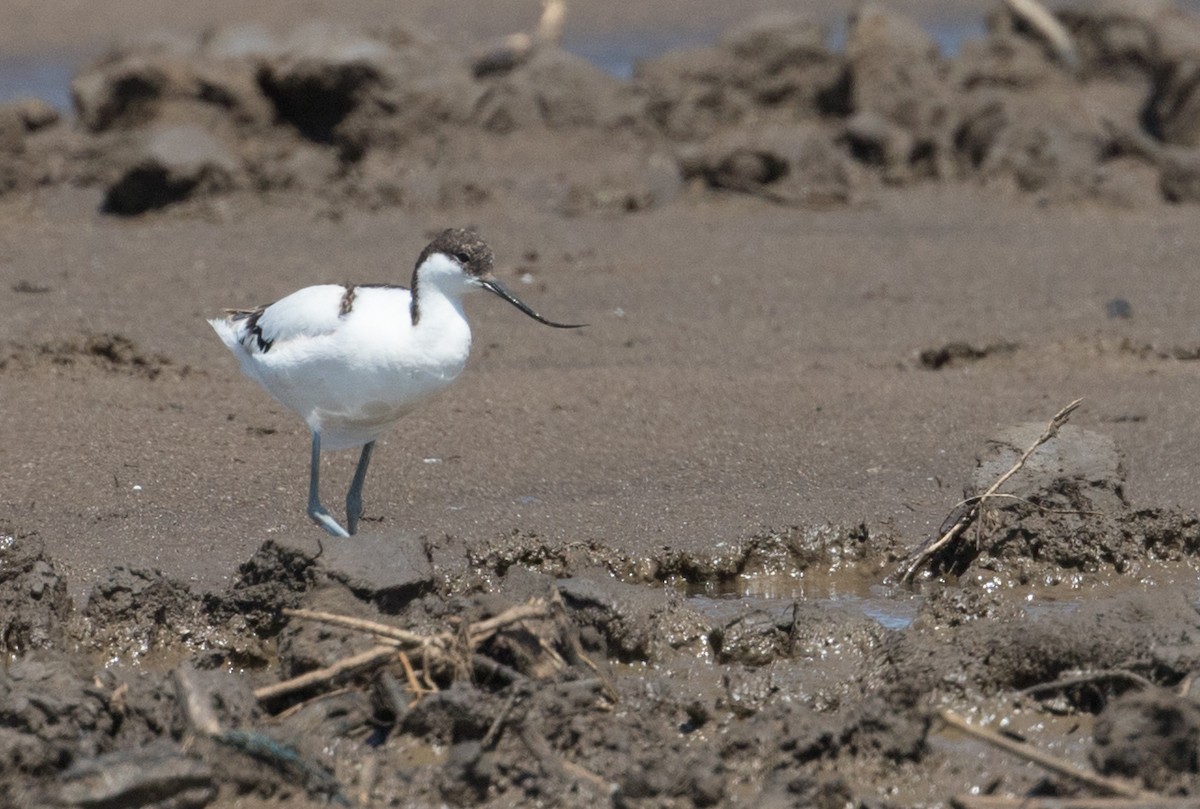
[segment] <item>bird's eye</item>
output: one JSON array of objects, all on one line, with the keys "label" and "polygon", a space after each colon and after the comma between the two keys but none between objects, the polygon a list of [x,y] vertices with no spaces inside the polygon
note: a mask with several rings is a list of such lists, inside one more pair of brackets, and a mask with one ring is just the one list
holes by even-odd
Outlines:
[{"label": "bird's eye", "polygon": [[454,258],[459,262],[464,265],[468,264],[470,261],[470,256],[465,252],[459,252],[454,254]]}]

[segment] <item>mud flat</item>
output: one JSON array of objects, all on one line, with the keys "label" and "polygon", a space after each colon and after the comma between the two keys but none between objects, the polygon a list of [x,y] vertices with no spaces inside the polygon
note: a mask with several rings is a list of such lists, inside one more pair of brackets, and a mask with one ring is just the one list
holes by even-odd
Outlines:
[{"label": "mud flat", "polygon": [[[493,39],[454,49],[418,25],[237,25],[121,45],[78,72],[70,117],[32,100],[0,108],[0,552],[0,805],[65,807],[460,806],[995,806],[1110,797],[1180,806],[1196,799],[1200,710],[1190,688],[1199,660],[1196,392],[1200,22],[1166,3],[1060,7],[1063,38],[1010,11],[989,11],[987,35],[947,58],[913,20],[873,5],[861,8],[836,51],[818,21],[779,13],[736,22],[714,45],[648,59],[621,81],[545,41],[527,49]],[[470,305],[476,348],[462,381],[379,444],[360,536],[334,541],[304,520],[307,432],[239,375],[203,318],[325,280],[404,281],[429,233],[454,224],[476,226],[496,248],[501,276],[546,315],[593,325],[550,336],[479,300]],[[330,486],[350,477],[351,457],[329,464]],[[1084,402],[1049,431],[1051,417],[1077,397]],[[1028,746],[1005,750],[979,727]]]}]

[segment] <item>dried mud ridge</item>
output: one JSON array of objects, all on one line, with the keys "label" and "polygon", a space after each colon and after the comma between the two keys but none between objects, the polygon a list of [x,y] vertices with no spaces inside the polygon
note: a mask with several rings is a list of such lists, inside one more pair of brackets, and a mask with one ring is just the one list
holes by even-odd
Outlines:
[{"label": "dried mud ridge", "polygon": [[[969,713],[981,703],[1035,724],[1073,715],[1080,767],[1141,794],[1196,795],[1200,787],[1200,704],[1186,690],[1200,666],[1200,617],[1193,590],[1115,586],[1194,560],[1200,540],[1196,515],[1127,507],[1120,454],[1108,437],[1067,424],[1032,453],[960,544],[931,562],[941,576],[917,578],[923,598],[914,621],[887,627],[859,612],[806,598],[697,600],[665,581],[707,585],[771,574],[868,576],[884,584],[901,569],[898,539],[866,526],[768,531],[707,557],[619,558],[603,547],[520,536],[468,548],[457,540],[371,535],[336,541],[313,531],[266,541],[223,592],[199,594],[153,570],[112,569],[77,610],[39,539],[0,525],[0,641],[8,658],[0,677],[0,805],[76,807],[219,807],[243,794],[289,806],[303,800],[340,805],[572,806],[895,805],[943,803],[959,790],[977,750],[954,766],[955,744],[938,712]],[[1016,758],[989,764],[989,787],[998,794],[1079,796],[1089,789],[1062,775],[1035,775]],[[1046,425],[1029,423],[1000,432],[988,445],[966,490],[978,493],[999,476]],[[1104,581],[1115,594],[1085,599],[1069,610],[1027,609],[1011,592],[1038,594],[1062,581],[1085,586]]]},{"label": "dried mud ridge", "polygon": [[65,122],[46,104],[30,100],[0,107],[0,195],[61,183],[102,187],[104,211],[130,216],[192,200],[214,202],[240,192],[311,201],[330,214],[345,206],[422,208],[514,199],[568,215],[645,210],[706,189],[752,194],[782,205],[858,204],[883,185],[964,180],[1012,188],[1042,201],[1093,199],[1126,207],[1200,200],[1200,20],[1160,1],[1117,4],[1073,3],[1059,8],[1049,30],[1002,6],[988,16],[988,34],[948,59],[916,24],[881,5],[866,4],[850,18],[844,50],[830,50],[828,31],[802,16],[776,14],[747,21],[725,33],[716,46],[674,52],[638,63],[632,81],[621,81],[546,42],[524,51],[481,46],[472,57],[410,29],[354,30],[310,22],[279,38],[250,27],[216,30],[197,40],[160,36],[148,43],[116,48],[73,79],[74,119]]},{"label": "dried mud ridge", "polygon": [[190,367],[173,368],[171,359],[160,353],[147,354],[131,340],[119,333],[83,334],[35,345],[15,343],[0,347],[0,372],[27,372],[41,369],[70,370],[77,367],[101,369],[107,371],[154,379],[167,370],[173,370],[182,375],[190,374]]},{"label": "dried mud ridge", "polygon": [[990,361],[1007,359],[1019,355],[1055,355],[1061,357],[1099,358],[1106,357],[1129,357],[1148,362],[1168,362],[1192,361],[1200,359],[1200,345],[1161,345],[1135,341],[1128,338],[1117,339],[1093,336],[1087,336],[1035,345],[1024,345],[1018,342],[1002,341],[980,345],[956,341],[921,350],[916,354],[915,365],[927,370],[938,371],[986,360]]}]

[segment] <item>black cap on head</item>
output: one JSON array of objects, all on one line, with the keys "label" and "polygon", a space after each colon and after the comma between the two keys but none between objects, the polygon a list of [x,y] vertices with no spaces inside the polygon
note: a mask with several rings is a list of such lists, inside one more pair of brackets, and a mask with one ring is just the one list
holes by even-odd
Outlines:
[{"label": "black cap on head", "polygon": [[530,317],[546,325],[558,328],[580,328],[582,324],[564,324],[546,319],[510,292],[492,276],[494,261],[493,252],[486,242],[473,231],[462,229],[447,229],[438,235],[422,252],[417,260],[413,281],[412,315],[413,323],[417,323],[420,316],[417,294],[417,271],[431,255],[442,253],[457,262],[467,274],[477,280],[479,285],[508,302]]},{"label": "black cap on head", "polygon": [[462,229],[446,229],[428,244],[417,259],[416,267],[420,267],[432,254],[441,253],[457,261],[469,275],[479,278],[485,278],[491,275],[494,264],[493,252],[486,242],[473,231]]}]

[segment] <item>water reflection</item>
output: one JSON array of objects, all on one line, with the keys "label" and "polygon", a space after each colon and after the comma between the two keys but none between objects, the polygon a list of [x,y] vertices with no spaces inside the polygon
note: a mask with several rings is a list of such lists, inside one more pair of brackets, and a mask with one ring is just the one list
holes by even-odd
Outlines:
[{"label": "water reflection", "polygon": [[64,113],[71,109],[70,82],[77,68],[76,60],[60,56],[48,56],[30,57],[0,57],[0,103],[10,102],[22,98],[40,98]]},{"label": "water reflection", "polygon": [[851,573],[816,574],[807,571],[804,575],[764,574],[737,577],[726,582],[688,587],[689,603],[702,614],[713,619],[732,619],[749,607],[767,610],[789,608],[793,601],[800,600],[868,618],[888,629],[905,629],[915,620],[922,598],[909,591],[881,585],[862,575]]}]

